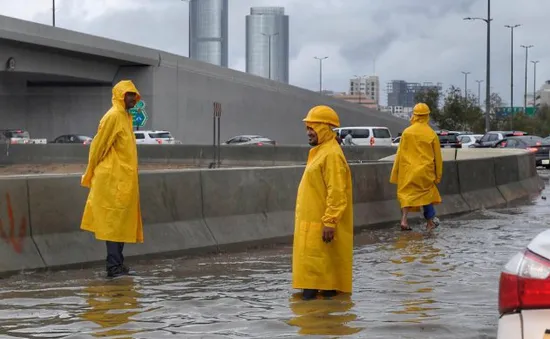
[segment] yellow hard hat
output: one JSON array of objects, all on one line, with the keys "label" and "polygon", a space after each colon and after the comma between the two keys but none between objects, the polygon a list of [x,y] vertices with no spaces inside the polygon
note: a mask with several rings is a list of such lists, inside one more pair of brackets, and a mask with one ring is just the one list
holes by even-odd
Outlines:
[{"label": "yellow hard hat", "polygon": [[336,127],[340,127],[340,121],[338,116],[336,112],[332,108],[328,106],[320,105],[321,106],[316,106],[311,109],[303,120],[304,122],[317,123],[325,123]]},{"label": "yellow hard hat", "polygon": [[419,103],[415,105],[413,109],[413,114],[418,115],[426,115],[430,114],[430,110],[428,106],[424,103]]}]

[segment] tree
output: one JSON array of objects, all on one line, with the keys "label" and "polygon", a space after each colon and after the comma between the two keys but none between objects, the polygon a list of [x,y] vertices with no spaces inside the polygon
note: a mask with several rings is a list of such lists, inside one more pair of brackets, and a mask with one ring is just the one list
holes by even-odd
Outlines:
[{"label": "tree", "polygon": [[430,109],[431,113],[431,119],[436,122],[441,118],[440,104],[441,94],[438,88],[434,87],[433,88],[429,88],[416,93],[415,98],[415,103],[419,103],[421,102],[427,104]]},{"label": "tree", "polygon": [[482,118],[482,112],[477,103],[477,98],[470,94],[464,97],[460,88],[452,86],[447,91],[440,117],[434,119],[442,129],[454,130],[477,131],[479,128],[479,123]]}]

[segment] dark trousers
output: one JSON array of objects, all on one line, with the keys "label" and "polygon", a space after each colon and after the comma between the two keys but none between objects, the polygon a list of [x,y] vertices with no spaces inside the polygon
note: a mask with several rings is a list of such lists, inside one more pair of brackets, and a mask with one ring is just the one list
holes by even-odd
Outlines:
[{"label": "dark trousers", "polygon": [[434,208],[433,204],[431,204],[423,206],[423,213],[426,220],[430,220],[434,218],[436,215],[435,206]]},{"label": "dark trousers", "polygon": [[124,258],[123,253],[124,243],[107,241],[106,243],[107,251],[106,265],[107,271],[110,271],[117,268],[122,266],[124,262]]}]

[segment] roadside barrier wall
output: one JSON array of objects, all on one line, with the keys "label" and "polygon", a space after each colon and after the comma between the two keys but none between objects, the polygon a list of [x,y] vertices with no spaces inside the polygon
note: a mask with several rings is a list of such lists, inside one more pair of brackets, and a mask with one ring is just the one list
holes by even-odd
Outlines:
[{"label": "roadside barrier wall", "polygon": [[[0,144],[0,165],[25,164],[74,163],[87,163],[89,146],[78,144]],[[307,160],[307,156],[310,146],[306,145],[286,146],[269,146],[220,146],[220,160],[223,165],[233,166],[237,165],[244,166],[258,165],[265,166],[272,166],[290,164],[304,164]],[[214,161],[214,150],[213,146],[195,145],[138,145],[139,163],[164,163],[168,164],[181,163],[193,165],[200,167],[206,167]],[[344,148],[347,158],[352,161],[374,161],[396,153],[396,147],[372,146],[352,146]]]},{"label": "roadside barrier wall", "polygon": [[[145,240],[144,244],[128,244],[125,250],[126,256],[145,256],[154,254],[215,252],[290,241],[294,228],[294,211],[297,188],[303,172],[304,166],[265,167],[225,169],[201,169],[140,173],[140,190]],[[0,179],[0,255],[0,271],[4,272],[105,261],[105,243],[95,240],[92,234],[80,230],[80,222],[88,190],[81,187],[79,175],[8,176]],[[506,153],[482,159],[445,160],[443,179],[439,186],[444,203],[436,207],[440,216],[466,212],[496,206],[540,192],[544,186],[536,171],[533,155],[524,153]],[[354,209],[356,227],[387,224],[391,226],[400,219],[399,204],[396,199],[396,186],[388,183],[393,162],[381,161],[372,163],[352,164]]]}]

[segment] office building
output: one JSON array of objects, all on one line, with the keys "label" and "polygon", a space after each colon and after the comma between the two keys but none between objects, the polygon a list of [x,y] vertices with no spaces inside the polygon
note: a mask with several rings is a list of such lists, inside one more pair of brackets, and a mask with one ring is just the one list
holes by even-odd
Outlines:
[{"label": "office building", "polygon": [[189,54],[190,58],[224,67],[228,67],[228,0],[190,0],[189,7]]},{"label": "office building", "polygon": [[352,96],[356,96],[360,97],[365,96],[368,101],[372,102],[376,105],[380,105],[380,98],[379,77],[374,75],[373,76],[354,78],[350,79],[350,83],[349,94]]},{"label": "office building", "polygon": [[406,108],[414,107],[416,103],[416,94],[428,90],[433,89],[442,90],[442,84],[440,83],[435,84],[428,82],[422,83],[410,83],[403,80],[393,80],[387,84],[386,91],[387,89],[387,106],[400,106]]},{"label": "office building", "polygon": [[289,83],[289,17],[285,13],[283,7],[254,7],[250,9],[250,15],[246,15],[246,72],[252,74],[285,83]]}]

